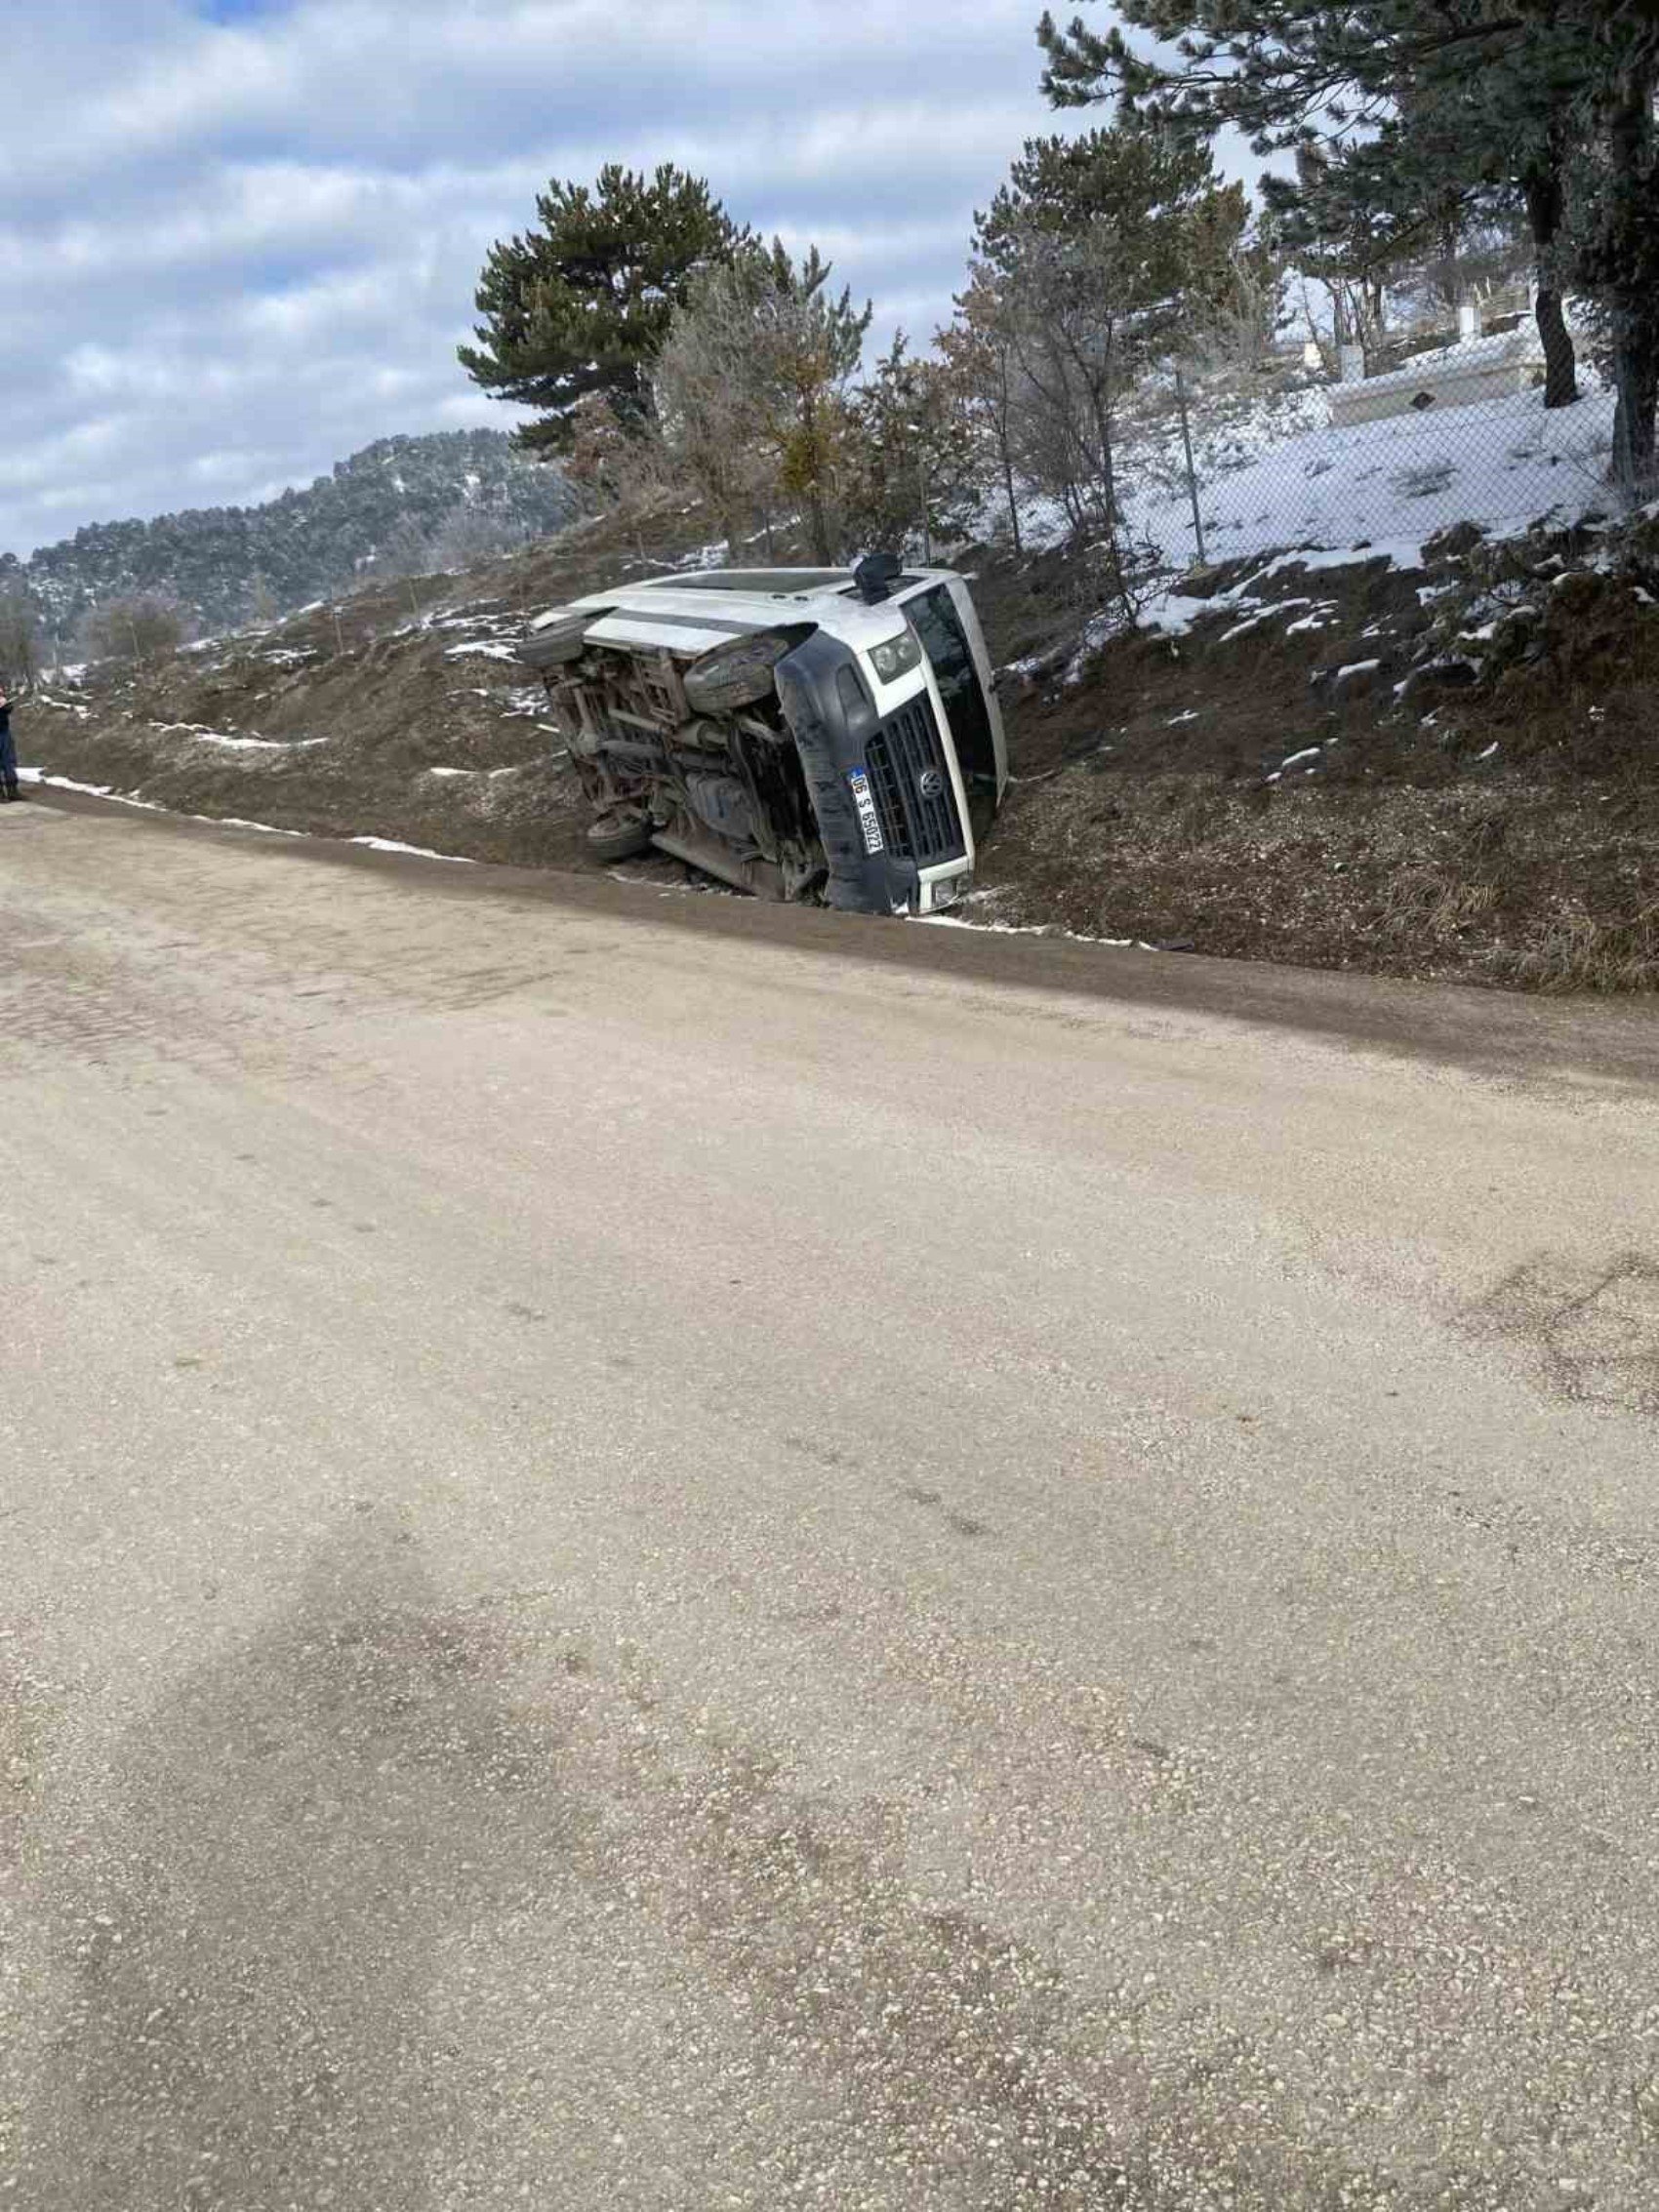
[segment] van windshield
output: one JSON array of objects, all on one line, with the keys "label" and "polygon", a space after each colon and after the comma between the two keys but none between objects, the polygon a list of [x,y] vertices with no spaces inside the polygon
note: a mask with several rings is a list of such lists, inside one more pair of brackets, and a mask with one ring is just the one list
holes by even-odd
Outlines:
[{"label": "van windshield", "polygon": [[928,656],[945,706],[976,825],[994,812],[997,794],[997,770],[994,742],[988,704],[967,635],[948,587],[941,583],[904,602],[904,611]]}]

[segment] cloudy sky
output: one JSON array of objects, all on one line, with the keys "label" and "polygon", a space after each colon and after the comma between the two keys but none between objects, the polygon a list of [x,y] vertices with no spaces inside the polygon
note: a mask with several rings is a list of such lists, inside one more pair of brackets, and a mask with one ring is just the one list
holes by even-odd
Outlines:
[{"label": "cloudy sky", "polygon": [[900,323],[923,337],[949,308],[972,221],[1026,136],[1057,127],[1037,94],[1036,0],[924,8],[881,0],[6,0],[6,124],[0,135],[0,548],[24,553],[90,521],[266,498],[383,434],[510,422],[457,367],[479,264],[492,240],[524,227],[549,176],[587,178],[611,158],[639,168],[668,157],[708,177],[733,215],[796,242],[815,239],[876,308],[878,336]]}]

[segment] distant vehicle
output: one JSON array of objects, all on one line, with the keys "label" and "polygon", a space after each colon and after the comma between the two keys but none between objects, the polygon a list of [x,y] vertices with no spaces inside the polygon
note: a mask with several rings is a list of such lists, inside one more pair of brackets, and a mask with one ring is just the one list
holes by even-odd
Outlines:
[{"label": "distant vehicle", "polygon": [[903,569],[893,556],[873,555],[853,569],[708,570],[660,577],[580,599],[540,617],[520,645],[520,659],[543,676],[554,718],[595,816],[587,835],[595,859],[615,863],[654,848],[759,896],[882,914],[936,912],[960,899],[1007,784],[1006,744],[988,656],[965,578],[945,569]]}]

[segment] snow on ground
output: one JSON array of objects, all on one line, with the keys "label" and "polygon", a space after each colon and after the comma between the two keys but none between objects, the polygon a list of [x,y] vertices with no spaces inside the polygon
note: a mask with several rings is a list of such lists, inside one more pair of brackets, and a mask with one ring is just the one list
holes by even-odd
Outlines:
[{"label": "snow on ground", "polygon": [[465,857],[450,855],[393,840],[372,835],[358,835],[345,840],[352,844],[383,852],[395,853],[446,862],[456,865],[477,865]]},{"label": "snow on ground", "polygon": [[[1611,393],[1591,392],[1572,408],[1545,411],[1540,390],[1530,389],[1489,402],[1410,412],[1338,429],[1326,423],[1286,438],[1260,443],[1241,466],[1203,477],[1199,503],[1209,558],[1217,561],[1307,543],[1334,549],[1419,543],[1442,529],[1468,519],[1494,534],[1517,531],[1550,514],[1565,522],[1609,503],[1604,478],[1613,408]],[[1130,499],[1131,527],[1177,561],[1195,557],[1191,505],[1184,484]]]},{"label": "snow on ground", "polygon": [[183,734],[199,742],[225,747],[269,752],[287,752],[327,743],[323,738],[273,740],[214,731],[206,727],[181,722],[170,723],[152,722],[150,727],[160,734]]},{"label": "snow on ground", "polygon": [[[1330,604],[1300,596],[1263,601],[1254,596],[1258,587],[1287,570],[1327,571],[1352,567],[1360,562],[1385,561],[1403,572],[1423,567],[1422,543],[1411,540],[1366,545],[1278,552],[1228,589],[1206,596],[1192,596],[1170,587],[1153,595],[1141,608],[1139,619],[1142,629],[1175,637],[1187,633],[1196,622],[1232,614],[1238,618],[1221,638],[1222,644],[1239,638],[1266,622],[1308,609],[1289,628],[1320,627],[1316,616]],[[1079,657],[1098,648],[1121,624],[1106,615],[1089,624]]]},{"label": "snow on ground", "polygon": [[[98,797],[143,811],[166,813],[171,811],[160,804],[114,790],[113,786],[91,784],[45,772],[35,767],[20,766],[18,773],[20,784],[51,786]],[[195,817],[200,820],[220,818]]]},{"label": "snow on ground", "polygon": [[[1438,406],[1340,428],[1332,426],[1322,389],[1281,395],[1241,413],[1220,409],[1207,416],[1199,396],[1192,419],[1206,558],[1213,562],[1275,553],[1280,568],[1299,562],[1311,571],[1350,564],[1356,548],[1401,567],[1420,566],[1423,542],[1456,523],[1472,521],[1493,535],[1517,534],[1541,519],[1568,523],[1612,503],[1605,480],[1614,400],[1581,364],[1585,395],[1571,408],[1546,411],[1538,388],[1464,406]],[[1167,569],[1180,571],[1194,563],[1198,551],[1177,433],[1129,444],[1119,459],[1129,537],[1153,547]],[[1021,539],[1032,551],[1065,543],[1071,526],[1059,502],[1033,495],[1020,500]],[[1156,603],[1156,626],[1177,631],[1214,603],[1165,596]],[[1006,530],[1006,503],[991,500],[977,522],[986,532]],[[1422,383],[1422,362],[1403,381]]]},{"label": "snow on ground", "polygon": [[1037,924],[1026,925],[972,920],[951,911],[905,917],[927,926],[960,929],[982,934],[1004,934],[1065,939],[1072,942],[1121,948],[1156,949],[1141,941],[1128,938],[1110,938],[1089,936],[1048,925]]}]

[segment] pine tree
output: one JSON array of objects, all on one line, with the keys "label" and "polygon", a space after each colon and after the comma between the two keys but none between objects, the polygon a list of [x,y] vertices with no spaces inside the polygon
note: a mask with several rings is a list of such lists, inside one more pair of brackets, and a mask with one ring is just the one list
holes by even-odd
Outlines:
[{"label": "pine tree", "polygon": [[1532,229],[1538,285],[1538,321],[1547,363],[1547,406],[1576,399],[1572,346],[1562,314],[1558,252],[1564,226],[1563,175],[1571,103],[1585,77],[1574,32],[1545,10],[1530,18],[1483,0],[1383,0],[1335,10],[1307,0],[1125,0],[1124,18],[1174,44],[1179,60],[1170,65],[1137,54],[1120,28],[1099,37],[1077,20],[1064,32],[1045,15],[1038,35],[1049,60],[1043,86],[1057,105],[1115,97],[1130,109],[1208,134],[1230,123],[1245,131],[1257,152],[1295,150],[1304,156],[1298,188],[1264,179],[1270,203],[1308,255],[1322,256],[1343,285],[1375,290],[1451,216],[1472,215],[1498,194],[1524,208]]},{"label": "pine tree", "polygon": [[594,186],[555,181],[537,200],[538,227],[492,247],[476,292],[476,345],[460,347],[459,357],[472,379],[495,396],[540,410],[540,418],[517,433],[523,446],[544,454],[568,450],[572,408],[589,394],[604,395],[625,424],[639,422],[651,414],[650,366],[695,275],[712,264],[729,261],[746,241],[702,181],[665,162],[649,178],[613,164],[602,169]]},{"label": "pine tree", "polygon": [[1234,123],[1261,152],[1345,140],[1337,169],[1355,208],[1368,185],[1373,211],[1400,227],[1443,209],[1446,195],[1502,189],[1517,196],[1531,223],[1537,261],[1539,325],[1547,361],[1547,405],[1573,398],[1572,351],[1560,306],[1562,241],[1575,241],[1574,273],[1604,310],[1619,404],[1614,478],[1631,497],[1648,491],[1655,477],[1655,409],[1659,402],[1659,177],[1653,107],[1659,84],[1659,16],[1647,0],[1382,0],[1337,9],[1303,0],[1120,0],[1126,21],[1176,47],[1173,63],[1137,53],[1119,26],[1098,35],[1076,19],[1063,32],[1046,14],[1037,29],[1047,60],[1043,88],[1060,106],[1116,98],[1126,109],[1205,134]]},{"label": "pine tree", "polygon": [[981,265],[971,265],[967,289],[956,297],[953,322],[936,335],[938,347],[973,432],[985,449],[986,468],[1001,485],[1006,502],[1012,545],[1017,556],[1023,549],[1014,460],[1014,425],[1017,362],[1017,334],[1014,319],[991,274]]},{"label": "pine tree", "polygon": [[1580,229],[1579,274],[1592,292],[1605,330],[1616,397],[1613,448],[1613,481],[1631,499],[1652,498],[1659,487],[1659,134],[1655,127],[1655,101],[1659,95],[1659,25],[1650,7],[1633,0],[1580,0],[1572,11],[1586,51],[1599,74],[1598,100],[1584,104],[1602,124],[1601,179]]}]

